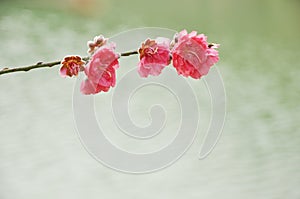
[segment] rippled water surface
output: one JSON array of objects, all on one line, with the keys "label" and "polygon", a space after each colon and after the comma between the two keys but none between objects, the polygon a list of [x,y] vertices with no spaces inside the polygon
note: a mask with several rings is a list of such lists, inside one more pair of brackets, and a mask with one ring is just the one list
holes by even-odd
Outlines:
[{"label": "rippled water surface", "polygon": [[[203,81],[190,81],[197,94],[201,111],[201,118],[198,136],[190,149],[181,159],[171,166],[161,171],[145,175],[133,175],[116,172],[100,164],[87,153],[81,144],[75,130],[72,108],[72,96],[75,79],[63,79],[59,76],[57,67],[0,76],[0,199],[29,198],[117,198],[238,198],[284,198],[295,199],[300,198],[300,157],[300,114],[299,60],[300,54],[299,0],[278,1],[251,1],[247,3],[233,0],[221,1],[203,1],[189,0],[182,2],[166,1],[137,2],[133,1],[87,1],[83,4],[79,1],[43,1],[0,1],[0,67],[31,64],[40,61],[50,61],[60,59],[67,54],[75,54],[86,55],[86,41],[101,33],[109,36],[131,28],[147,26],[157,26],[179,30],[183,28],[203,32],[209,36],[209,40],[221,43],[220,53],[221,59],[217,66],[222,74],[226,89],[227,99],[227,117],[223,133],[213,152],[203,160],[198,160],[198,154],[209,120],[209,98]],[[172,132],[177,128],[180,118],[176,101],[161,88],[150,87],[136,95],[130,103],[132,117],[135,123],[145,125],[149,120],[147,109],[154,103],[160,102],[171,114],[163,134],[151,141],[134,141],[118,132],[110,116],[100,118],[109,138],[122,148],[137,152],[145,152],[157,149],[174,136]],[[98,95],[98,114],[109,113],[109,104],[106,100],[112,93]],[[136,65],[137,56],[121,60],[124,66]],[[127,69],[120,69],[119,76],[124,75]]]}]

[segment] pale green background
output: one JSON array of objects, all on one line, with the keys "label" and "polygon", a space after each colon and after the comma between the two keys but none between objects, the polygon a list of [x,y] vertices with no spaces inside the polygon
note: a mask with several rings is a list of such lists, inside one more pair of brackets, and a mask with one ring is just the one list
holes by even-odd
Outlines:
[{"label": "pale green background", "polygon": [[[26,73],[11,74],[0,76],[0,199],[88,198],[125,199],[179,198],[196,199],[200,198],[229,199],[235,198],[294,199],[300,198],[299,186],[300,182],[300,125],[299,102],[300,98],[299,75],[300,39],[299,12],[300,4],[299,0],[254,0],[250,1],[226,0],[144,1],[90,0],[82,4],[80,0],[48,1],[33,0],[29,1],[4,0],[0,2],[0,66],[15,66],[59,59],[68,54],[86,54],[86,41],[101,33],[108,36],[132,28],[148,26],[156,26],[180,30],[184,28],[205,33],[209,36],[209,41],[221,43],[220,61],[217,65],[223,75],[227,96],[227,119],[223,134],[213,153],[204,160],[198,160],[197,156],[204,132],[200,133],[192,147],[183,158],[167,169],[156,173],[145,175],[132,175],[119,173],[105,167],[93,159],[83,148],[75,132],[72,111],[72,92],[75,79],[62,79],[58,74],[58,68],[36,70]],[[208,102],[204,97],[203,104],[203,125],[207,120],[209,113],[205,106]],[[145,114],[136,109],[134,115],[137,122],[143,122]],[[110,136],[125,147],[130,147],[116,135]],[[205,88],[201,82],[193,82],[196,89],[201,90]],[[168,96],[154,95],[153,99],[170,100]]]}]

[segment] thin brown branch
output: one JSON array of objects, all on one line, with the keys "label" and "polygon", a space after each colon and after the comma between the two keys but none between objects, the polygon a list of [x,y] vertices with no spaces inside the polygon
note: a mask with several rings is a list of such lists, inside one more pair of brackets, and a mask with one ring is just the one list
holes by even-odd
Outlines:
[{"label": "thin brown branch", "polygon": [[[0,71],[0,75],[22,71],[26,72],[31,70],[33,69],[51,67],[56,66],[61,64],[61,61],[55,61],[51,62],[46,62],[48,63],[39,62],[36,64],[28,66],[16,67],[10,68],[6,67],[1,70]],[[120,56],[128,56],[138,54],[138,52],[136,51],[128,51],[130,52],[125,52],[120,54]],[[88,61],[89,59],[89,57],[88,57],[81,58],[85,61]]]},{"label": "thin brown branch", "polygon": [[138,54],[138,51],[128,51],[130,52],[126,52],[119,54],[122,56],[128,56],[136,54]]},{"label": "thin brown branch", "polygon": [[24,71],[26,72],[33,69],[47,67],[52,67],[56,65],[58,65],[62,62],[60,61],[53,61],[55,62],[50,62],[46,63],[38,62],[37,64],[33,65],[20,67],[10,68],[4,68],[0,71],[0,75],[8,73],[11,73],[20,71]]}]

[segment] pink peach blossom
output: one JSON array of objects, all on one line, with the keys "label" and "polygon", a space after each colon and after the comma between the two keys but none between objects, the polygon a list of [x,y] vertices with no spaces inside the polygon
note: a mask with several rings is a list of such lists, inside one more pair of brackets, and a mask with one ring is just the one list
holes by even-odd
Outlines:
[{"label": "pink peach blossom", "polygon": [[162,41],[154,40],[147,39],[142,45],[140,49],[139,50],[140,57],[140,61],[138,65],[138,73],[139,73],[141,77],[148,77],[148,75],[151,75],[156,76],[160,74],[164,67],[170,64],[170,58],[169,41],[165,40]]},{"label": "pink peach blossom", "polygon": [[87,65],[85,69],[85,74],[87,75],[87,79],[81,83],[81,92],[84,94],[94,94],[98,93],[102,91],[106,92],[111,88],[109,87],[114,87],[116,82],[116,75],[115,70],[119,67],[119,63],[118,61],[119,55],[114,52],[115,47],[114,43],[109,45],[105,45],[97,49],[91,58],[90,62]]},{"label": "pink peach blossom", "polygon": [[178,73],[186,77],[190,76],[193,78],[198,79],[207,74],[211,66],[215,64],[219,59],[218,52],[216,49],[220,45],[214,44],[207,44],[207,37],[203,34],[196,35],[198,34],[195,30],[188,34],[186,30],[182,30],[175,38],[175,42],[174,46],[172,50],[172,55],[173,65],[176,69]]},{"label": "pink peach blossom", "polygon": [[62,62],[61,61],[62,67],[60,69],[60,75],[63,77],[69,76],[71,77],[75,75],[76,76],[78,75],[79,71],[83,71],[84,69],[83,64],[84,66],[84,63],[80,56],[66,56]]}]

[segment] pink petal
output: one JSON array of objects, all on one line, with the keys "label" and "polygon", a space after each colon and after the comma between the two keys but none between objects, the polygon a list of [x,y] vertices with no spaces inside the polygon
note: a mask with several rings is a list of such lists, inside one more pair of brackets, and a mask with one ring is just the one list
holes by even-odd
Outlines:
[{"label": "pink petal", "polygon": [[63,65],[60,69],[60,75],[65,78],[67,75],[67,70],[69,70],[65,67]]},{"label": "pink petal", "polygon": [[83,94],[87,95],[91,94],[95,94],[99,92],[101,92],[97,90],[97,85],[90,81],[90,80],[87,79],[85,80],[81,83],[81,85],[80,89]]}]

